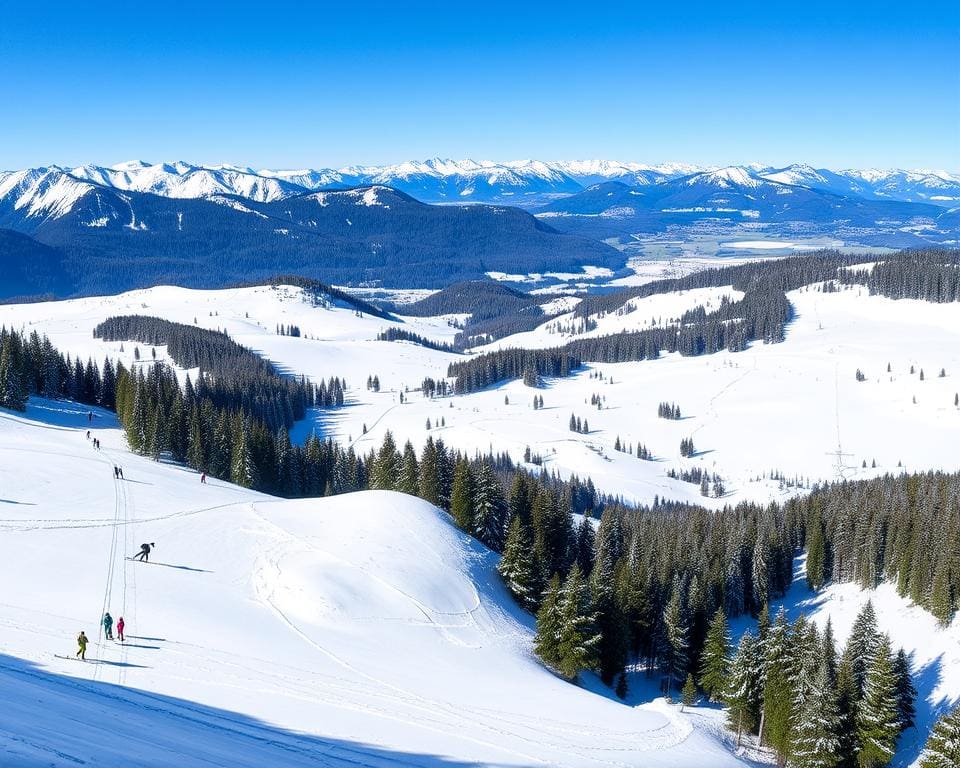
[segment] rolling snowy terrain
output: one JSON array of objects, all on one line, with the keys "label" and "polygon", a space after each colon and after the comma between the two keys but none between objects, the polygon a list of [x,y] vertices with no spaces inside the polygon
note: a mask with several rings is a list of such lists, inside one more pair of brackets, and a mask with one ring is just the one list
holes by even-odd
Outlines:
[{"label": "rolling snowy terrain", "polygon": [[[84,765],[195,766],[540,766],[741,766],[717,736],[711,713],[685,714],[662,702],[635,706],[562,682],[533,659],[531,619],[517,608],[494,572],[496,556],[455,528],[446,515],[423,501],[393,493],[367,492],[328,499],[279,501],[217,481],[201,485],[195,472],[129,454],[112,415],[63,402],[34,400],[23,416],[0,411],[0,482],[4,510],[0,523],[0,575],[7,587],[0,611],[4,640],[0,668],[0,764],[22,768]],[[102,638],[95,627],[104,609],[125,618],[127,640],[123,644]],[[127,560],[145,539],[157,543],[148,565]],[[83,628],[92,640],[85,662],[76,660],[74,637]],[[84,433],[91,426],[103,449],[96,452]],[[123,467],[124,480],[114,480],[112,467]]]},{"label": "rolling snowy terrain", "polygon": [[[268,357],[284,370],[321,380],[337,375],[349,383],[344,408],[318,410],[294,427],[294,439],[302,441],[314,430],[365,453],[378,447],[388,429],[401,446],[408,439],[419,449],[430,434],[464,453],[506,451],[519,462],[527,446],[542,455],[547,470],[590,477],[601,491],[646,503],[656,496],[717,506],[742,500],[768,501],[796,492],[789,483],[806,485],[843,476],[851,479],[932,468],[957,469],[952,447],[960,416],[954,402],[960,365],[960,305],[879,298],[858,287],[827,294],[811,286],[788,294],[796,315],[782,344],[755,344],[745,352],[686,357],[674,353],[652,361],[588,365],[570,378],[550,380],[541,392],[546,407],[532,409],[533,391],[517,380],[472,394],[429,400],[416,391],[424,377],[445,378],[448,364],[464,356],[404,342],[376,341],[377,333],[392,326],[441,342],[451,342],[465,316],[381,320],[335,302],[317,307],[300,289],[289,286],[202,291],[163,287],[109,297],[0,307],[0,325],[47,333],[56,347],[83,359],[109,356],[133,363],[136,344],[94,340],[92,328],[111,315],[143,314],[228,332],[232,339]],[[496,341],[489,348],[556,346],[570,339],[664,324],[703,300],[717,304],[731,289],[701,289],[630,300],[629,312],[596,318],[597,330],[579,331],[571,314],[544,321],[538,329]],[[722,499],[703,498],[698,485],[667,477],[667,472],[697,467],[720,475],[726,488]],[[625,445],[644,444],[654,456],[651,462],[613,449],[618,438]],[[677,402],[684,417],[678,421],[657,418],[657,406],[664,401]],[[588,419],[589,434],[569,431],[570,414]],[[698,453],[689,459],[679,455],[680,440],[692,436]],[[298,325],[302,337],[277,335],[277,325]],[[372,375],[380,377],[380,392],[369,391],[363,383]],[[144,365],[153,359],[147,346],[138,345]],[[602,409],[589,405],[592,394],[602,398]],[[838,442],[845,454],[837,465]],[[867,380],[855,380],[859,368]]]}]

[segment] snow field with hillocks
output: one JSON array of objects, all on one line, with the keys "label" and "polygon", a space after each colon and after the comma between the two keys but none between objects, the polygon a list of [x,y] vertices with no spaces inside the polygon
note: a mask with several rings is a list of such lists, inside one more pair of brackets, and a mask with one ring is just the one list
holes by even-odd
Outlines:
[{"label": "snow field with hillocks", "polygon": [[[83,406],[34,399],[25,414],[0,413],[0,481],[3,491],[0,545],[0,577],[7,586],[0,610],[5,645],[0,656],[0,763],[19,767],[75,765],[201,766],[473,766],[650,766],[741,765],[720,740],[662,701],[635,707],[564,682],[542,667],[532,656],[532,619],[516,607],[495,573],[496,555],[455,528],[445,513],[418,499],[387,492],[365,492],[324,499],[277,500],[212,479],[204,486],[193,471],[131,454],[112,415],[98,410],[91,424]],[[96,624],[104,609],[126,620],[126,644],[101,638]],[[74,660],[76,634],[83,628],[91,639],[86,662]],[[143,540],[157,543],[148,565],[129,561]],[[103,444],[99,453],[84,436],[88,427]],[[113,465],[122,465],[125,481],[113,478]]]},{"label": "snow field with hillocks", "polygon": [[[207,291],[162,287],[115,296],[41,304],[0,306],[0,324],[48,333],[55,346],[86,358],[120,357],[131,365],[136,344],[94,340],[92,327],[110,315],[139,313],[227,331],[233,339],[271,358],[282,370],[318,379],[341,376],[349,383],[346,407],[314,411],[294,428],[293,438],[302,441],[314,430],[365,452],[378,447],[388,429],[401,446],[408,438],[419,449],[430,435],[467,454],[506,451],[519,462],[527,446],[543,457],[546,470],[592,478],[599,490],[645,503],[657,496],[718,506],[746,499],[765,501],[796,492],[769,478],[771,471],[812,483],[837,477],[838,422],[844,477],[863,478],[891,472],[957,468],[954,442],[960,419],[953,397],[960,389],[960,306],[873,297],[860,286],[828,294],[809,287],[788,294],[796,314],[781,344],[754,343],[747,351],[698,357],[663,354],[659,360],[614,364],[590,364],[570,378],[548,380],[536,391],[515,380],[469,395],[428,400],[415,391],[424,377],[444,378],[448,363],[463,357],[404,342],[378,342],[375,335],[392,324],[441,342],[451,342],[463,317],[407,318],[396,324],[335,305],[314,307],[296,287],[270,287]],[[633,323],[640,329],[652,318],[675,317],[696,304],[736,293],[722,287],[633,300],[635,312],[598,318],[598,323]],[[723,499],[704,499],[698,486],[667,477],[667,470],[699,467],[722,478],[727,492]],[[626,446],[646,445],[655,460],[646,462],[613,449],[618,436]],[[502,339],[495,346],[512,347],[525,337],[561,339],[543,330],[553,319],[532,332]],[[679,422],[657,418],[657,405],[663,401],[678,403],[684,416]],[[570,414],[588,420],[588,435],[569,431]],[[276,325],[298,324],[304,337],[278,336]],[[692,436],[698,455],[681,458],[679,442]],[[364,385],[371,374],[380,377],[381,392],[368,391]],[[150,348],[140,344],[141,365],[151,362]],[[602,410],[589,405],[594,393],[604,399]],[[532,409],[534,394],[544,397],[544,409]],[[855,381],[858,367],[867,380]]]}]

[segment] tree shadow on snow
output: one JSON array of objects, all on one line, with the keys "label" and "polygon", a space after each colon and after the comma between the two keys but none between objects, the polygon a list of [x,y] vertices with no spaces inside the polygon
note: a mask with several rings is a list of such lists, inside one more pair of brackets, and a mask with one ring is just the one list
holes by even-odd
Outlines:
[{"label": "tree shadow on snow", "polygon": [[943,655],[939,656],[923,666],[916,668],[911,654],[910,659],[914,684],[917,691],[915,702],[916,714],[914,720],[919,726],[908,729],[902,734],[898,743],[896,765],[911,765],[918,760],[924,747],[928,732],[939,717],[951,709],[957,702],[942,696],[937,697],[933,692],[943,679]]},{"label": "tree shadow on snow", "polygon": [[[0,710],[10,714],[10,736],[0,735],[0,751],[21,765],[75,764],[120,765],[129,762],[132,753],[140,768],[158,768],[171,765],[210,766],[228,763],[234,768],[259,768],[263,766],[346,768],[398,765],[419,768],[467,768],[478,763],[431,754],[398,751],[357,741],[291,731],[240,713],[201,704],[188,700],[52,672],[29,661],[0,653]],[[123,724],[122,734],[102,725],[114,722]],[[368,724],[372,733],[383,722],[372,716]],[[386,724],[384,735],[389,738],[391,725]]]}]

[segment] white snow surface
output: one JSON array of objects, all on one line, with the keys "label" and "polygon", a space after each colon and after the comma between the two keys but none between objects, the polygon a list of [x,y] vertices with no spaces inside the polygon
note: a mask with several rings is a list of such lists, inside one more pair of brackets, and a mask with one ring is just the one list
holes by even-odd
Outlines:
[{"label": "white snow surface", "polygon": [[[531,653],[531,618],[515,607],[495,573],[496,556],[453,526],[445,513],[420,500],[394,493],[367,492],[326,499],[280,501],[213,480],[202,486],[193,471],[129,454],[112,415],[68,403],[34,400],[23,416],[0,411],[0,484],[3,494],[0,576],[6,586],[0,612],[4,640],[0,663],[0,764],[7,766],[281,766],[741,766],[720,740],[662,701],[633,706],[560,680],[536,662]],[[96,626],[104,609],[125,620],[126,643],[104,639]],[[157,543],[148,565],[128,560],[142,541]],[[81,628],[91,639],[86,661],[76,660],[74,639]],[[103,444],[97,452],[83,434],[88,428]],[[114,480],[113,466],[122,465],[125,480]]]}]

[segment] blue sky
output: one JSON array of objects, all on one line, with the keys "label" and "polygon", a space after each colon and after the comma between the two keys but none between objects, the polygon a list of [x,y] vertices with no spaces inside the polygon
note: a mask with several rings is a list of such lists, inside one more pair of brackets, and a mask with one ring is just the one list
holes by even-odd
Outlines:
[{"label": "blue sky", "polygon": [[0,0],[0,169],[45,164],[113,163],[129,159],[228,162],[266,167],[324,167],[438,156],[483,159],[564,159],[598,157],[651,162],[673,160],[712,164],[801,161],[824,166],[894,166],[960,169],[960,3],[699,3],[528,2],[430,3],[397,2],[212,4],[167,2],[155,10],[136,3],[10,3]]}]

